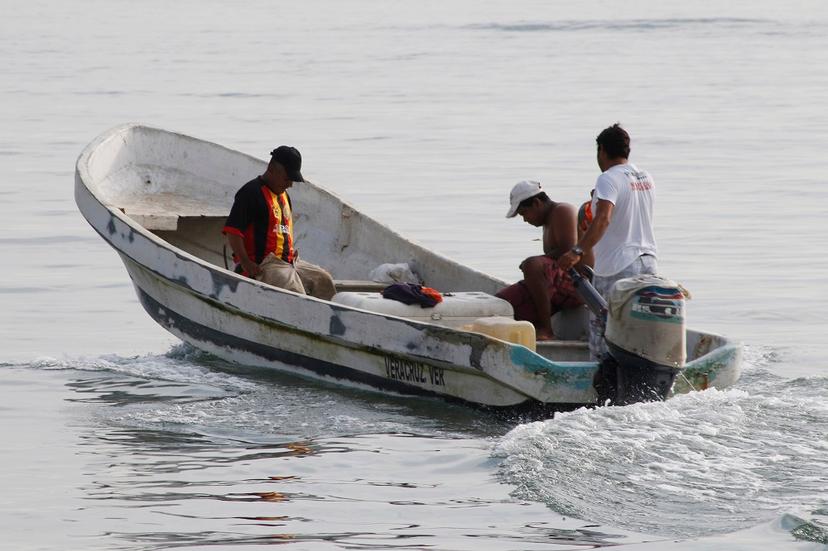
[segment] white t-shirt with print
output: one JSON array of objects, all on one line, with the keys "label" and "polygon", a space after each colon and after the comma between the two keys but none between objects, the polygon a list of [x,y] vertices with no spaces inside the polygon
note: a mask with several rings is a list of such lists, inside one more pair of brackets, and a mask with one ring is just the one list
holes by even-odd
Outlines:
[{"label": "white t-shirt with print", "polygon": [[593,212],[597,212],[597,200],[602,199],[612,202],[614,206],[610,223],[605,233],[594,248],[595,256],[595,273],[600,276],[611,276],[623,270],[642,254],[657,255],[657,248],[653,230],[653,208],[655,200],[655,188],[653,179],[649,174],[628,163],[613,166],[599,176],[596,183],[593,201]]}]

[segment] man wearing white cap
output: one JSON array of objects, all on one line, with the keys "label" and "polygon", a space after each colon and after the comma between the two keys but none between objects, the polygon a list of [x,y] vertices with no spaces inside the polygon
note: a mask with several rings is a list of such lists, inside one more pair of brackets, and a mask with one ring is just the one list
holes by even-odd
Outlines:
[{"label": "man wearing white cap", "polygon": [[517,320],[528,320],[535,325],[537,340],[549,340],[554,338],[550,317],[558,311],[579,306],[582,302],[569,275],[558,267],[555,258],[572,248],[577,241],[577,212],[574,205],[552,201],[542,189],[541,184],[535,181],[521,181],[512,188],[510,195],[510,207],[506,215],[508,219],[520,214],[526,223],[543,228],[543,254],[525,259],[520,266],[525,279],[499,291],[497,296],[511,303]]}]

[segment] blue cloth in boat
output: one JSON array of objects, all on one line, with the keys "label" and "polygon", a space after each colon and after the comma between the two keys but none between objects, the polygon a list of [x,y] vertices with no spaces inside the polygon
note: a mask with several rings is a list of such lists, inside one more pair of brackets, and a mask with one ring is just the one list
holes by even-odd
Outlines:
[{"label": "blue cloth in boat", "polygon": [[423,308],[434,307],[440,300],[429,294],[424,293],[422,285],[407,283],[394,283],[385,288],[382,293],[383,298],[398,301],[408,305],[418,304]]}]

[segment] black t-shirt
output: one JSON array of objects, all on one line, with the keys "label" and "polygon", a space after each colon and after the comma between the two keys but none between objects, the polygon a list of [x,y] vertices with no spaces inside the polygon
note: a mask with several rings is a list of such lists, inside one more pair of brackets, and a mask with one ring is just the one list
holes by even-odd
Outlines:
[{"label": "black t-shirt", "polygon": [[[268,197],[272,196],[263,179],[259,176],[241,187],[235,195],[234,202],[223,229],[223,233],[232,233],[242,237],[249,257],[256,263],[261,263],[268,252],[268,246],[274,248],[273,238],[268,242],[270,235],[274,230],[274,226],[285,228],[292,225],[290,210],[290,199],[286,192],[276,196],[277,207],[276,211],[283,214],[284,219],[275,219],[272,206],[268,201]],[[293,261],[292,237],[284,239],[284,245],[279,255],[287,261]]]}]

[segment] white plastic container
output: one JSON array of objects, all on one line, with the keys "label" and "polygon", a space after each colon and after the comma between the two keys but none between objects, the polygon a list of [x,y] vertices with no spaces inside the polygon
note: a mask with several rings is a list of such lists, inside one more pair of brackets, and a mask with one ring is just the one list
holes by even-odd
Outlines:
[{"label": "white plastic container", "polygon": [[418,305],[407,305],[399,301],[383,298],[381,293],[361,292],[341,292],[332,297],[332,302],[375,312],[457,328],[483,317],[498,316],[513,317],[513,308],[509,302],[483,292],[456,292],[442,295],[444,301],[431,308],[423,308]]}]

